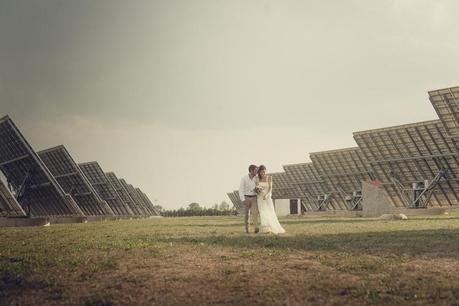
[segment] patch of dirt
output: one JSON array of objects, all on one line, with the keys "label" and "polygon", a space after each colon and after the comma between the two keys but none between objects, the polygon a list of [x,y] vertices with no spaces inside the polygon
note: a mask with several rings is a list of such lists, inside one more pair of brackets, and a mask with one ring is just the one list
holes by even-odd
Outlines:
[{"label": "patch of dirt", "polygon": [[385,272],[369,273],[356,273],[352,270],[341,270],[337,258],[335,266],[328,261],[324,264],[323,256],[314,252],[292,251],[278,254],[267,251],[237,250],[227,247],[191,246],[180,245],[163,248],[159,254],[140,249],[113,252],[118,259],[117,266],[93,273],[82,268],[72,271],[51,271],[39,274],[32,274],[25,279],[12,277],[0,280],[3,304],[18,305],[177,305],[219,305],[228,304],[251,305],[294,305],[391,304],[423,304],[450,305],[459,299],[459,270],[456,260],[419,260],[385,268]]}]

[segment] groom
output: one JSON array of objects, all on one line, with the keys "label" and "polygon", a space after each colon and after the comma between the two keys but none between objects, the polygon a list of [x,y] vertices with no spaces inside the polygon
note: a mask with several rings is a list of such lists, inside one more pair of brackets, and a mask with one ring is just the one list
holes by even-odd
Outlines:
[{"label": "groom", "polygon": [[242,202],[244,206],[244,218],[245,232],[247,233],[249,232],[248,228],[249,210],[253,225],[255,228],[255,233],[259,233],[258,222],[258,217],[259,215],[257,203],[257,196],[255,192],[256,182],[256,177],[258,168],[254,165],[250,165],[248,174],[241,178],[239,190],[239,195]]}]

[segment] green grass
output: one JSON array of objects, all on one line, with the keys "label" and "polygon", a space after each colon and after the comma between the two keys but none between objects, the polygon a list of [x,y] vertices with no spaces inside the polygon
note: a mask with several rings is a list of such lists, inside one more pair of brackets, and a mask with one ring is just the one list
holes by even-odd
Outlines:
[{"label": "green grass", "polygon": [[61,224],[48,227],[22,228],[0,228],[0,304],[66,304],[233,304],[426,304],[453,305],[459,298],[459,213],[441,216],[411,218],[405,221],[386,221],[362,218],[285,218],[280,221],[288,231],[286,235],[243,234],[242,217],[200,217],[100,222],[81,224]]}]

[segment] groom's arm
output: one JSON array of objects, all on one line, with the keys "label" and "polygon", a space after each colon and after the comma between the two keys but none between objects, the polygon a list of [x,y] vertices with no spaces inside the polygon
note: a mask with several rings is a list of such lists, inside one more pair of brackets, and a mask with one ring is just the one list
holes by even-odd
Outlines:
[{"label": "groom's arm", "polygon": [[245,177],[241,178],[239,189],[239,196],[241,201],[245,201],[245,185],[244,178]]}]

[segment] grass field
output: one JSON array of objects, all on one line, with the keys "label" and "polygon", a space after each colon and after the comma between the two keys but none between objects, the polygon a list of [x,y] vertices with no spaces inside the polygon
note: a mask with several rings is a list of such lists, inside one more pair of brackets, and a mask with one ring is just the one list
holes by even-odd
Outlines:
[{"label": "grass field", "polygon": [[288,233],[282,236],[243,234],[242,217],[167,218],[147,220],[116,221],[82,224],[57,225],[37,228],[0,228],[0,304],[55,305],[69,304],[90,305],[201,305],[206,304],[275,305],[374,304],[459,305],[459,213],[444,216],[411,218],[405,221],[385,221],[360,218],[289,218],[281,220]]}]

